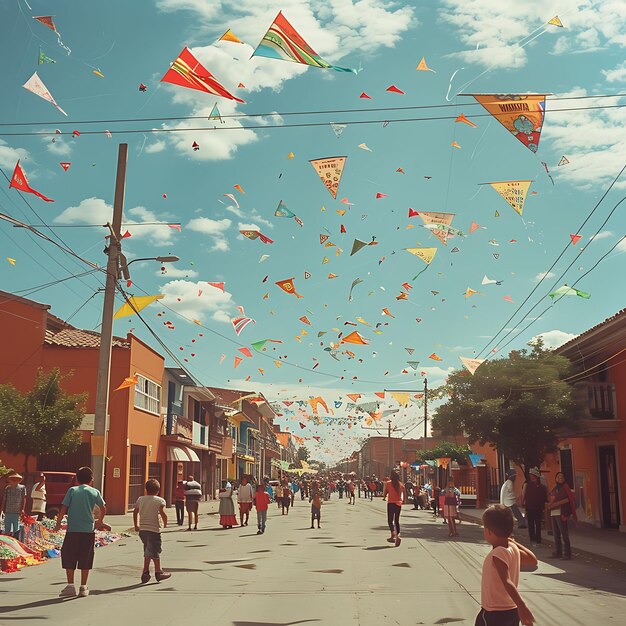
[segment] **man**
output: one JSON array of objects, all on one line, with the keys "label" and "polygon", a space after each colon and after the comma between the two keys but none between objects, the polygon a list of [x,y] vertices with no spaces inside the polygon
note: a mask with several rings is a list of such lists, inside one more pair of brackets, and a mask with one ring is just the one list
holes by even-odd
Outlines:
[{"label": "man", "polygon": [[517,497],[515,493],[514,483],[516,479],[517,473],[515,469],[509,469],[507,472],[507,478],[501,487],[500,496],[500,504],[510,508],[518,523],[518,528],[527,528],[526,521],[517,504]]},{"label": "man", "polygon": [[18,472],[12,472],[7,476],[8,486],[6,486],[0,507],[0,515],[4,513],[5,534],[18,538],[20,529],[20,520],[24,517],[26,498],[26,489],[24,485],[20,484],[23,477]]},{"label": "man", "polygon": [[248,525],[250,512],[252,508],[253,496],[253,490],[252,486],[248,481],[248,479],[245,475],[242,479],[238,492],[238,501],[240,513],[240,525],[243,527]]},{"label": "man", "polygon": [[199,504],[202,494],[201,485],[195,480],[193,475],[189,475],[186,482],[182,482],[185,489],[184,495],[186,500],[186,507],[188,515],[188,531],[192,531],[192,522],[195,520],[194,530],[197,530],[198,522],[198,514]]}]

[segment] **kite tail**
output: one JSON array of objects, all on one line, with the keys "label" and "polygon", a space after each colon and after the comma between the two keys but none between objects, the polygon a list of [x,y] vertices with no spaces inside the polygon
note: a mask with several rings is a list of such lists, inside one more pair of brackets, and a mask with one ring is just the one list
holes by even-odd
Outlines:
[{"label": "kite tail", "polygon": [[427,266],[415,276],[413,277],[412,281],[414,281],[423,273],[428,269],[428,266]]},{"label": "kite tail", "polygon": [[58,43],[62,49],[63,48],[66,51],[68,56],[71,54],[71,49],[68,47],[62,42],[60,34],[57,32]]}]

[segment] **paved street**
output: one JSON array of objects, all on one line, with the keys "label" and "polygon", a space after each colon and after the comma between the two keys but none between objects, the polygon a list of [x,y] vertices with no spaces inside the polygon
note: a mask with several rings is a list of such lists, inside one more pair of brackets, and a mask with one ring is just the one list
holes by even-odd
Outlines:
[{"label": "paved street", "polygon": [[[309,505],[298,500],[287,518],[271,507],[266,534],[257,537],[254,512],[248,527],[224,531],[217,527],[217,515],[201,515],[199,531],[189,533],[173,527],[164,536],[163,566],[174,574],[168,582],[139,584],[142,558],[140,541],[136,536],[96,551],[96,567],[90,579],[91,597],[62,600],[55,597],[65,582],[58,560],[11,575],[0,575],[0,624],[38,624],[46,620],[53,624],[122,626],[128,624],[211,624],[233,626],[308,624],[473,624],[480,597],[480,569],[487,547],[477,526],[465,523],[459,527],[460,537],[453,541],[447,538],[447,528],[426,512],[403,509],[403,542],[398,549],[387,544],[385,504],[378,499],[371,503],[359,499],[353,507],[336,497],[323,507],[321,530],[310,530]],[[537,572],[521,573],[520,588],[540,624],[575,624],[621,623],[626,606],[626,571],[617,565],[597,564],[580,559],[569,562],[540,562]],[[548,555],[547,547],[538,552],[540,559]]]}]

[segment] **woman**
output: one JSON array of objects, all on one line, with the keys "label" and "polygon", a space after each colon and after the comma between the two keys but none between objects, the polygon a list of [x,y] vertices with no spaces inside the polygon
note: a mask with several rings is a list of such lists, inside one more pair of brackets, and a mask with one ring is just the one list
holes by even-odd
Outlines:
[{"label": "woman", "polygon": [[449,537],[454,537],[459,535],[456,529],[456,520],[458,516],[458,510],[457,491],[454,485],[454,481],[450,479],[444,493],[444,511],[443,509],[444,520],[448,523]]},{"label": "woman", "polygon": [[537,468],[531,468],[529,471],[529,481],[524,484],[522,494],[522,503],[525,509],[529,532],[530,543],[541,544],[541,530],[542,520],[546,503],[548,500],[547,488],[541,483],[541,471]]},{"label": "woman", "polygon": [[391,533],[388,543],[395,543],[396,548],[401,544],[399,519],[402,505],[406,502],[406,491],[405,486],[401,483],[397,472],[391,471],[390,480],[385,483],[383,491],[383,500],[387,499],[387,513],[388,523]]},{"label": "woman", "polygon": [[556,483],[550,494],[549,506],[555,545],[555,552],[551,553],[553,558],[562,558],[567,560],[571,559],[571,546],[569,536],[568,523],[569,517],[573,517],[574,521],[577,521],[573,494],[565,479],[565,475],[561,471],[554,476]]},{"label": "woman", "polygon": [[42,520],[45,514],[46,506],[46,487],[45,476],[42,472],[39,477],[39,481],[34,484],[31,494],[32,503],[31,512],[31,516],[36,516],[38,521]]},{"label": "woman", "polygon": [[235,514],[235,509],[232,497],[233,495],[233,490],[231,485],[226,481],[222,481],[222,486],[218,492],[218,496],[220,500],[219,508],[220,524],[224,529],[229,529],[238,524]]}]

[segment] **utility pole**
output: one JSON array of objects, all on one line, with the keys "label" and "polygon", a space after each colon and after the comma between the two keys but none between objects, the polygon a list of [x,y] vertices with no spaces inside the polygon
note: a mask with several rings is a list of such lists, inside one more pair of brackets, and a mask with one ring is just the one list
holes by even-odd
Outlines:
[{"label": "utility pole", "polygon": [[112,223],[106,224],[110,229],[110,238],[107,250],[108,257],[101,330],[96,389],[94,428],[91,438],[91,462],[94,478],[94,486],[102,492],[104,487],[105,459],[107,448],[107,427],[113,322],[115,294],[119,270],[119,262],[121,250],[120,237],[123,210],[128,144],[119,144]]},{"label": "utility pole", "polygon": [[423,449],[426,450],[427,446],[427,433],[428,411],[428,385],[427,378],[424,378],[424,426]]},{"label": "utility pole", "polygon": [[389,477],[393,468],[392,463],[392,448],[391,427],[391,423],[392,423],[391,419],[388,419],[388,470],[387,474]]}]

